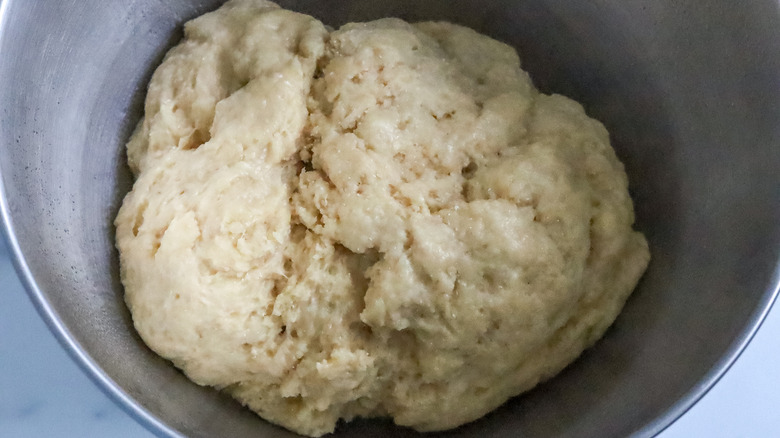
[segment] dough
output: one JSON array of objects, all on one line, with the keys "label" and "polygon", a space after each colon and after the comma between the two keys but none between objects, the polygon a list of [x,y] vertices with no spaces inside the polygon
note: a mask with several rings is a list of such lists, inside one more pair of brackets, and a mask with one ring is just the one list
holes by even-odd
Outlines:
[{"label": "dough", "polygon": [[184,41],[169,52],[149,84],[144,118],[127,146],[129,165],[137,178],[115,221],[125,295],[136,329],[150,348],[171,361],[197,383],[222,389],[269,421],[311,437],[331,432],[339,418],[390,416],[398,424],[426,431],[452,428],[478,418],[558,372],[604,334],[645,269],[650,255],[644,237],[631,229],[634,218],[625,172],[610,146],[606,130],[571,99],[537,92],[512,48],[466,28],[442,22],[411,24],[392,18],[330,30],[315,19],[260,0],[232,0],[218,10],[186,23]]}]

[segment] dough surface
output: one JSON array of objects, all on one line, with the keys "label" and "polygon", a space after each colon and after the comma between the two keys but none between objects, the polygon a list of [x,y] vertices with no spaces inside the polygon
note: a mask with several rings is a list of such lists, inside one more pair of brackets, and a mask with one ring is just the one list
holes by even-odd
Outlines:
[{"label": "dough surface", "polygon": [[611,148],[606,130],[571,99],[537,92],[512,48],[466,28],[442,22],[410,24],[394,18],[345,26],[332,32],[315,19],[260,0],[232,0],[221,8],[187,23],[183,42],[169,52],[150,82],[143,119],[127,146],[129,165],[137,178],[115,221],[123,284],[136,329],[151,349],[171,361],[196,383],[223,389],[267,420],[308,436],[331,432],[340,418],[390,416],[398,424],[424,431],[452,428],[480,417],[512,397],[553,376],[605,333],[646,268],[650,256],[644,236],[632,229],[634,218],[624,170]]}]

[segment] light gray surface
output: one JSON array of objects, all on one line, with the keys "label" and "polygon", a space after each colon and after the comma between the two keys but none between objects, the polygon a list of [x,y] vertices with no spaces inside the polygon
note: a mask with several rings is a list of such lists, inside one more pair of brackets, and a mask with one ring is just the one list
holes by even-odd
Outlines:
[{"label": "light gray surface", "polygon": [[[607,337],[560,377],[452,436],[622,436],[638,430],[640,436],[653,434],[708,386],[746,340],[773,295],[780,237],[779,187],[780,97],[780,20],[776,1],[618,1],[578,2],[529,0],[524,2],[428,1],[389,2],[298,2],[300,7],[317,5],[318,15],[331,22],[396,14],[411,19],[435,17],[463,22],[521,47],[525,64],[543,89],[561,92],[584,102],[589,112],[606,123],[631,178],[640,228],[647,232],[654,258],[646,277]],[[156,418],[189,435],[286,436],[212,391],[197,388],[142,346],[129,328],[129,320],[118,291],[111,222],[118,201],[129,183],[120,148],[137,118],[142,86],[181,22],[215,2],[24,1],[3,0],[0,36],[0,145],[0,166],[7,196],[2,209],[15,234],[14,247],[22,256],[22,273],[39,305],[71,351],[111,393],[147,422],[172,434]],[[344,429],[344,436],[360,436],[374,423]],[[380,425],[372,431],[389,435],[394,429]]]}]

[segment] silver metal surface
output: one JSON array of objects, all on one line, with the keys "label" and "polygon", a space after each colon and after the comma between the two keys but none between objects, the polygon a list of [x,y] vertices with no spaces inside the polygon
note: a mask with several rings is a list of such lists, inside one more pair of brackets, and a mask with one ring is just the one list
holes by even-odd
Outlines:
[{"label": "silver metal surface", "polygon": [[[553,0],[297,1],[282,4],[318,16],[331,25],[392,15],[412,20],[445,19],[465,24],[515,45],[539,87],[578,99],[610,129],[614,144],[628,171],[640,228],[649,236],[653,258],[649,270],[619,319],[601,342],[559,376],[481,420],[440,436],[455,437],[613,437],[654,435],[681,414],[718,379],[750,339],[778,292],[780,241],[780,15],[777,0],[736,2],[724,0],[621,0],[575,1]],[[146,348],[133,332],[118,280],[112,221],[122,197],[131,184],[122,147],[139,116],[145,84],[162,55],[180,36],[181,22],[216,7],[219,1],[3,0],[0,4],[0,162],[3,198],[0,205],[18,270],[42,316],[72,356],[110,395],[159,436],[229,437],[281,437],[294,435],[269,425],[214,390],[197,387]],[[384,422],[362,421],[339,429],[340,437],[417,435]]]}]

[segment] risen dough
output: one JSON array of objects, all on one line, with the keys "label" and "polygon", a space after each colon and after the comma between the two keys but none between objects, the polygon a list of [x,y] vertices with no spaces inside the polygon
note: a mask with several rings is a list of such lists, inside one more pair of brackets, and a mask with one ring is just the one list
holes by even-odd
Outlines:
[{"label": "risen dough", "polygon": [[611,148],[604,127],[566,97],[539,94],[521,67],[512,47],[447,22],[411,24],[395,19],[348,25],[330,33],[319,21],[260,0],[236,0],[185,25],[185,41],[170,51],[149,85],[144,119],[128,145],[129,163],[137,178],[116,219],[122,279],[137,331],[151,348],[183,370],[193,381],[225,390],[266,419],[303,434],[317,436],[333,430],[338,419],[359,416],[392,416],[396,423],[424,431],[451,428],[477,418],[561,370],[601,336],[615,318],[650,259],[645,239],[632,229],[633,213],[624,170]]}]

